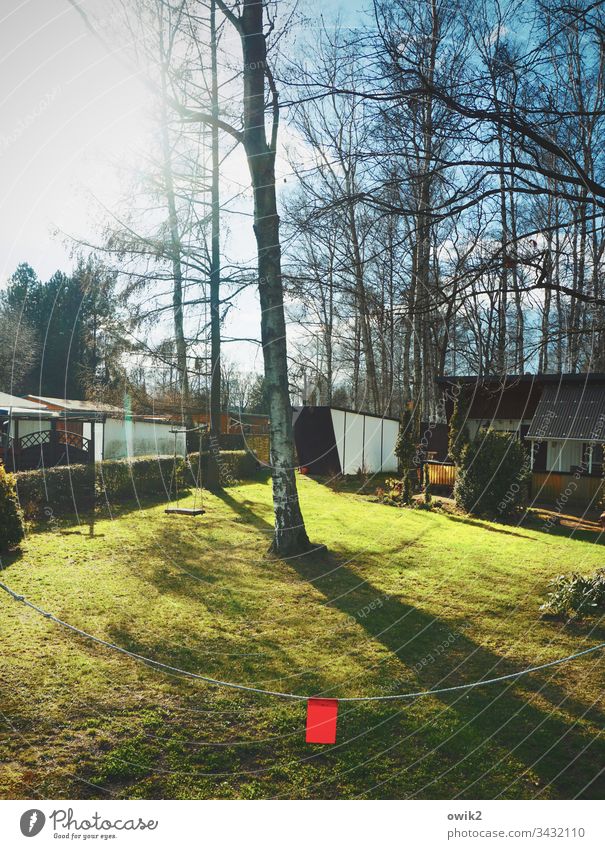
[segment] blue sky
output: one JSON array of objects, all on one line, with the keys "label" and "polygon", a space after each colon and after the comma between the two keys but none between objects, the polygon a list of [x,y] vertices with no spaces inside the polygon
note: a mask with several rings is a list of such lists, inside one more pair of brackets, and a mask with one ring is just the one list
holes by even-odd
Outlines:
[{"label": "blue sky", "polygon": [[[67,0],[4,0],[0,12],[0,247],[0,287],[20,262],[28,261],[45,280],[58,268],[69,270],[73,263],[69,236],[96,242],[104,217],[99,204],[114,208],[123,191],[118,169],[137,161],[137,152],[146,147],[151,129],[148,91],[121,56],[117,47],[108,49],[90,34]],[[229,217],[229,244],[226,249],[233,259],[255,260],[250,217]],[[258,315],[252,294],[243,300],[239,314],[232,319],[231,335],[249,336],[258,334]],[[356,4],[316,3],[322,14],[330,17],[341,7],[343,19],[357,21]],[[244,161],[236,156],[229,166],[235,182],[248,181]],[[250,363],[251,351],[238,350],[234,357]],[[107,7],[90,0],[83,3],[97,11]],[[304,15],[311,15],[314,3],[304,3]]]}]

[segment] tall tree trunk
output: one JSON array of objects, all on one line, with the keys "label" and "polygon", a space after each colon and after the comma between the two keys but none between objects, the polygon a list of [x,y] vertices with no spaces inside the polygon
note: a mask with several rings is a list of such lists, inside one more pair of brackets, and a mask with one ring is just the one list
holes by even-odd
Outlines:
[{"label": "tall tree trunk", "polygon": [[[189,389],[187,365],[187,349],[184,328],[183,303],[183,279],[181,253],[182,249],[178,223],[169,133],[168,129],[167,96],[167,70],[163,61],[161,68],[161,85],[162,89],[161,110],[161,137],[165,193],[167,205],[170,240],[170,253],[173,276],[173,315],[178,379],[182,405],[185,411],[185,421],[189,416]],[[164,50],[162,32],[160,22],[160,44],[163,58]]]},{"label": "tall tree trunk", "polygon": [[[370,398],[364,404],[370,407],[371,412],[377,412],[379,408],[377,374],[375,362],[373,341],[371,335],[370,318],[366,295],[362,257],[357,228],[354,203],[349,200],[348,209],[350,234],[355,282],[356,303],[359,316],[364,352],[364,357],[366,369],[366,385],[369,391]],[[351,197],[351,186],[347,174],[347,195]]]},{"label": "tall tree trunk", "polygon": [[[259,292],[261,312],[261,337],[263,348],[265,381],[269,403],[272,473],[275,528],[271,550],[278,555],[291,555],[307,551],[310,547],[300,507],[295,476],[295,459],[291,406],[288,383],[288,368],[279,228],[275,181],[275,162],[278,115],[277,92],[273,89],[273,130],[268,144],[265,127],[265,79],[271,80],[267,63],[265,34],[263,30],[264,7],[262,0],[244,0],[241,16],[236,19],[243,50],[244,108],[244,143],[254,194],[254,226],[258,255]],[[227,8],[220,2],[223,12]]]},{"label": "tall tree trunk", "polygon": [[210,367],[211,373],[210,396],[210,450],[206,486],[212,491],[220,490],[220,471],[219,467],[221,416],[221,372],[220,277],[221,273],[220,254],[220,205],[219,182],[219,136],[218,119],[219,115],[217,55],[216,0],[211,0],[210,7],[211,71],[211,107],[213,122],[211,128],[211,165],[212,171],[211,194],[211,253],[210,276],[210,326],[211,346]]}]

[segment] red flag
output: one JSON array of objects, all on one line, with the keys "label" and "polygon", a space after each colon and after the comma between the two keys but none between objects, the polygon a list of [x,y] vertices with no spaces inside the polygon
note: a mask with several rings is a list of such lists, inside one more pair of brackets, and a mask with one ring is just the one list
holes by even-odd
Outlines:
[{"label": "red flag", "polygon": [[337,723],[338,703],[338,699],[330,699],[312,698],[308,700],[307,707],[306,743],[318,743],[333,744],[336,740],[336,731]]}]

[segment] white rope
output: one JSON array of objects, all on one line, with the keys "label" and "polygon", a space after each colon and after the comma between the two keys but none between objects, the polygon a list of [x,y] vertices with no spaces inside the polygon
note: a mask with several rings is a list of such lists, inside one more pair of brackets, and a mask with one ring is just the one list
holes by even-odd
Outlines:
[{"label": "white rope", "polygon": [[[10,595],[14,600],[23,604],[45,618],[81,636],[105,647],[123,654],[152,667],[164,670],[168,672],[222,687],[287,699],[306,701],[310,698],[321,697],[295,694],[258,688],[243,684],[224,681],[169,665],[144,656],[90,634],[62,620],[32,603],[23,596],[16,593],[0,581],[0,588]],[[517,678],[535,672],[562,664],[605,648],[605,642],[573,654],[516,672],[497,677],[449,687],[389,695],[346,697],[337,700],[341,702],[366,702],[410,699],[475,688]]]}]

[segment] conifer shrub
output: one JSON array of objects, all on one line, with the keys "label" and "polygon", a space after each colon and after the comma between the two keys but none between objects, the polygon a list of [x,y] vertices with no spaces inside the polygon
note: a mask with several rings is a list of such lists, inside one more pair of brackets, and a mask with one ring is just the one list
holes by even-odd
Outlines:
[{"label": "conifer shrub", "polygon": [[528,481],[531,474],[529,458],[521,442],[512,435],[489,430],[480,430],[475,439],[462,450],[454,491],[455,502],[468,513],[489,518],[505,518],[521,509],[527,501]]}]

